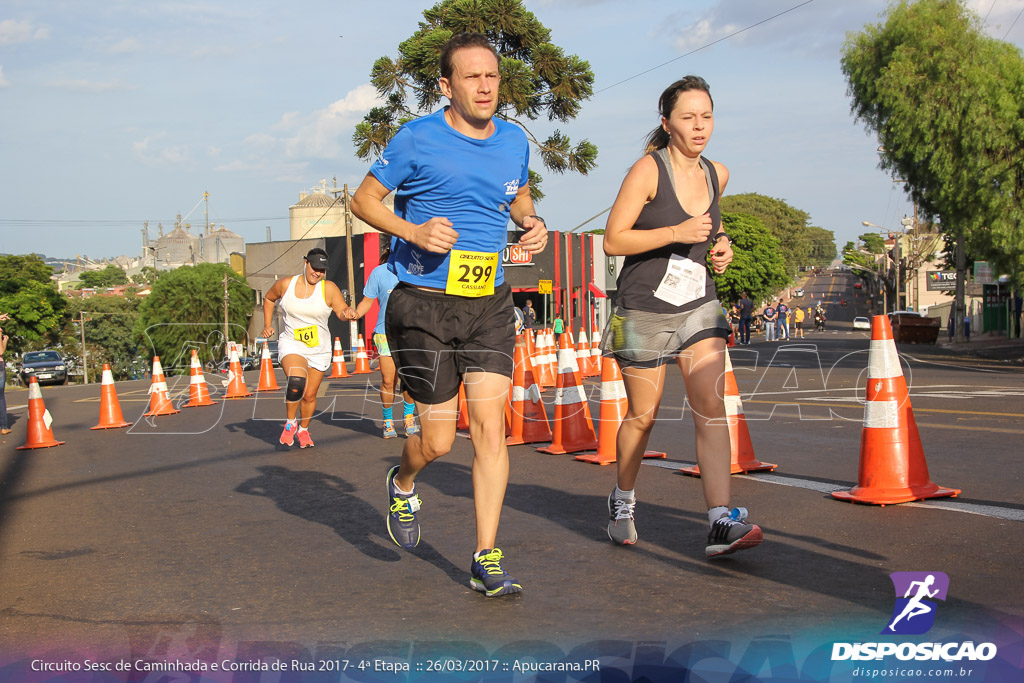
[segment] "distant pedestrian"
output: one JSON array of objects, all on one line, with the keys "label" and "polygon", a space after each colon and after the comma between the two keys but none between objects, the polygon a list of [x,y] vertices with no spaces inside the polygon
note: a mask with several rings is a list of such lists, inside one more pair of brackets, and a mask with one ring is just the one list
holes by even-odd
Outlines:
[{"label": "distant pedestrian", "polygon": [[772,305],[770,301],[762,311],[762,318],[764,322],[765,330],[765,339],[770,342],[776,340],[776,322],[778,315],[775,308]]},{"label": "distant pedestrian", "polygon": [[753,316],[754,305],[747,292],[742,292],[741,297],[737,304],[739,311],[739,329],[740,337],[739,342],[743,345],[749,345],[750,341],[750,333]]},{"label": "distant pedestrian", "polygon": [[777,336],[779,340],[789,340],[789,307],[779,298],[776,309],[777,313]]},{"label": "distant pedestrian", "polygon": [[554,332],[557,335],[561,335],[564,331],[564,322],[560,314],[555,317],[553,324]]},{"label": "distant pedestrian", "polygon": [[803,325],[805,318],[805,314],[802,308],[796,307],[794,310],[794,329],[798,337],[802,339],[804,338]]},{"label": "distant pedestrian", "polygon": [[537,317],[535,309],[534,310],[532,300],[527,299],[522,310],[524,317],[524,322],[526,329],[532,330],[536,323]]},{"label": "distant pedestrian", "polygon": [[[5,394],[6,378],[6,362],[3,356],[6,352],[9,337],[0,328],[0,434],[7,435],[11,433],[9,426],[7,412],[7,406]],[[1,314],[0,319],[5,321],[10,318],[6,314]]]}]

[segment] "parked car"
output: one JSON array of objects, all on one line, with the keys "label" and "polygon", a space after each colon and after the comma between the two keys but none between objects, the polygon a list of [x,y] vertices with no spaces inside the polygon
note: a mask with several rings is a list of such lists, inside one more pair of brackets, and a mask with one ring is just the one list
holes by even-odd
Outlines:
[{"label": "parked car", "polygon": [[794,295],[797,298],[802,298],[804,295],[804,289],[800,288],[795,290]]},{"label": "parked car", "polygon": [[23,355],[19,374],[22,381],[27,387],[29,383],[29,378],[35,376],[40,384],[48,383],[57,384],[68,384],[68,378],[67,365],[64,358],[59,352],[52,350],[27,352]]},{"label": "parked car", "polygon": [[280,364],[278,352],[278,340],[272,340],[267,342],[268,347],[270,354],[273,366],[276,367],[280,367]]},{"label": "parked car", "polygon": [[[255,369],[259,368],[260,359],[255,357],[243,356],[239,358],[239,362],[243,371]],[[227,373],[230,365],[230,360],[225,357],[217,366],[217,371],[221,373]]]},{"label": "parked car", "polygon": [[871,330],[871,323],[868,317],[855,317],[853,321],[853,330]]}]

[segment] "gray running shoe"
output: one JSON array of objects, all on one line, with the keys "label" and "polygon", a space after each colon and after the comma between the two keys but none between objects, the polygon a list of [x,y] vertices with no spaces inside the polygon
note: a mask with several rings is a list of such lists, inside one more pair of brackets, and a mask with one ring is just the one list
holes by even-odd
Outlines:
[{"label": "gray running shoe", "polygon": [[629,501],[615,498],[614,491],[608,496],[609,523],[607,529],[608,536],[613,542],[624,545],[631,545],[636,543],[637,535],[634,523],[634,517],[635,501]]},{"label": "gray running shoe", "polygon": [[416,518],[416,512],[421,508],[421,500],[417,494],[405,494],[398,491],[394,484],[394,478],[399,470],[399,466],[395,466],[388,471],[386,482],[388,494],[389,513],[387,519],[387,526],[389,534],[395,543],[404,548],[409,549],[416,547],[420,539],[420,526]]},{"label": "gray running shoe", "polygon": [[751,548],[760,544],[764,538],[759,526],[752,524],[746,523],[747,513],[746,508],[733,508],[729,513],[722,516],[711,525],[706,548],[706,557],[713,557],[730,554],[739,550]]}]

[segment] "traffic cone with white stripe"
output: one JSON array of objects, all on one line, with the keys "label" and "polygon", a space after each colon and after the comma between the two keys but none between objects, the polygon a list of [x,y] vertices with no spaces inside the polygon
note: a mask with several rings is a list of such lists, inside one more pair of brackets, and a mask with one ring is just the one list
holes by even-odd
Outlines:
[{"label": "traffic cone with white stripe", "polygon": [[133,423],[125,421],[119,402],[109,364],[104,364],[102,373],[101,392],[100,415],[99,423],[91,430],[118,428],[129,426]]},{"label": "traffic cone with white stripe", "polygon": [[252,396],[252,393],[248,391],[236,348],[232,348],[230,354],[228,378],[225,384],[227,388],[223,398],[228,399],[234,399]]},{"label": "traffic cone with white stripe", "polygon": [[595,372],[591,362],[591,350],[588,338],[583,327],[581,327],[579,339],[576,344],[576,353],[577,363],[580,369],[582,377],[587,378],[600,375],[600,371]]},{"label": "traffic cone with white stripe", "polygon": [[592,361],[595,371],[599,374],[603,374],[603,368],[602,353],[600,349],[601,335],[600,330],[596,323],[592,327],[591,338],[590,336]]},{"label": "traffic cone with white stripe", "polygon": [[[730,474],[735,474],[753,471],[774,470],[778,465],[759,461],[756,459],[748,427],[746,422],[741,399],[728,350],[725,350],[724,396],[726,419],[728,425],[730,438]],[[680,468],[679,473],[695,476],[700,476],[699,466]]]},{"label": "traffic cone with white stripe", "polygon": [[352,374],[356,375],[363,374],[369,374],[372,372],[369,365],[369,361],[362,334],[358,335],[357,350],[355,368]]},{"label": "traffic cone with white stripe", "polygon": [[506,446],[552,441],[552,434],[548,421],[545,408],[540,396],[540,389],[536,382],[525,338],[520,337],[515,345],[511,408],[511,431],[506,440]]},{"label": "traffic cone with white stripe", "polygon": [[341,344],[339,337],[335,337],[334,342],[332,362],[332,372],[328,379],[345,378],[350,376],[347,369]]},{"label": "traffic cone with white stripe", "polygon": [[61,445],[67,442],[56,440],[51,429],[52,417],[45,406],[36,376],[30,376],[28,394],[28,419],[26,444],[16,448],[20,450],[52,447]]},{"label": "traffic cone with white stripe", "polygon": [[150,397],[150,402],[149,411],[143,414],[146,417],[169,415],[178,413],[180,410],[175,409],[168,393],[168,388],[160,360],[159,356],[154,356],[152,372],[152,381],[149,389]]},{"label": "traffic cone with white stripe", "polygon": [[595,449],[598,445],[586,396],[582,385],[575,352],[572,347],[570,333],[565,333],[560,337],[558,359],[559,371],[556,392],[552,443],[548,446],[537,450],[542,453],[555,454],[563,454]]},{"label": "traffic cone with white stripe", "polygon": [[858,480],[858,485],[847,491],[837,491],[830,495],[843,501],[883,505],[894,504],[935,497],[957,496],[962,490],[941,487],[931,481],[919,434],[909,398],[909,394],[887,316],[881,315],[873,318]]},{"label": "traffic cone with white stripe", "polygon": [[210,394],[202,369],[197,350],[192,350],[191,354],[190,377],[190,401],[182,407],[201,407],[205,406],[216,405],[216,402],[212,400]]},{"label": "traffic cone with white stripe", "polygon": [[260,376],[258,385],[256,392],[278,391],[280,388],[277,383],[268,343],[264,341],[261,357]]},{"label": "traffic cone with white stripe", "polygon": [[465,390],[464,384],[460,383],[459,387],[458,402],[458,416],[456,426],[457,430],[469,430],[468,402]]},{"label": "traffic cone with white stripe", "polygon": [[[627,413],[628,401],[620,369],[614,358],[608,356],[603,358],[601,378],[601,400],[599,416],[599,439],[596,453],[583,454],[575,456],[575,460],[601,465],[614,464],[617,460],[617,434]],[[648,450],[644,452],[643,458],[667,458],[667,453]]]}]

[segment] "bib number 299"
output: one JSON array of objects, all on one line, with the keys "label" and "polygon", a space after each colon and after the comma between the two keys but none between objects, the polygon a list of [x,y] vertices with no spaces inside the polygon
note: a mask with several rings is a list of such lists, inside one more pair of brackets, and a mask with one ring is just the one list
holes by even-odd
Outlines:
[{"label": "bib number 299", "polygon": [[493,253],[452,250],[449,265],[446,293],[468,297],[479,297],[493,294],[499,254]]}]

